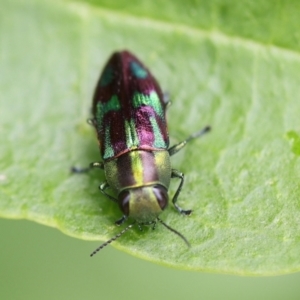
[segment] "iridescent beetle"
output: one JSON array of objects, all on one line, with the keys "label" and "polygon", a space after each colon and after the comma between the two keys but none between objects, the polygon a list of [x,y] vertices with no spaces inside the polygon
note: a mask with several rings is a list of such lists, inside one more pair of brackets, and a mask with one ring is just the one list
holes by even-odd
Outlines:
[{"label": "iridescent beetle", "polygon": [[[168,190],[171,178],[177,178],[181,180],[172,200],[174,206],[182,215],[190,215],[192,211],[183,209],[176,203],[184,181],[184,174],[171,168],[170,157],[182,149],[189,141],[202,135],[210,130],[209,125],[181,142],[169,148],[169,139],[165,114],[166,108],[169,103],[164,96],[160,87],[156,80],[149,71],[134,55],[127,51],[113,53],[106,65],[98,82],[93,99],[93,118],[88,121],[95,127],[97,133],[101,155],[103,162],[92,162],[88,169],[79,169],[73,168],[74,172],[86,171],[92,168],[99,168],[104,169],[106,180],[99,188],[104,195],[118,204],[124,216],[115,223],[120,226],[129,216],[135,220],[113,238],[103,244],[93,252],[91,256],[118,238],[137,223],[139,227],[152,224],[154,229],[157,221],[182,238],[189,247],[187,239],[180,233],[163,222],[158,216],[166,207],[168,203]],[[117,198],[107,193],[107,188],[111,188],[117,194]]]}]

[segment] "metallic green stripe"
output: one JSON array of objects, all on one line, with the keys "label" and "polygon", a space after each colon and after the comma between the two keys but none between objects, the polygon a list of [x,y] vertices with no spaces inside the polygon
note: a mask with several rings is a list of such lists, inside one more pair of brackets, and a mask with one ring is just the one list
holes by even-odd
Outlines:
[{"label": "metallic green stripe", "polygon": [[113,68],[111,66],[107,66],[104,70],[100,79],[99,85],[102,87],[106,86],[112,82],[114,76],[113,73]]},{"label": "metallic green stripe", "polygon": [[107,114],[105,113],[112,111],[117,111],[121,109],[121,105],[120,103],[117,95],[113,95],[109,101],[105,103],[102,103],[102,106],[103,114]]},{"label": "metallic green stripe", "polygon": [[128,149],[130,149],[138,146],[139,145],[139,141],[135,126],[134,120],[132,119],[128,120],[130,121],[125,121],[125,126],[126,144]]},{"label": "metallic green stripe", "polygon": [[132,61],[130,64],[130,68],[133,75],[139,79],[145,79],[148,75],[147,69],[146,71],[140,64],[135,61]]},{"label": "metallic green stripe", "polygon": [[166,148],[167,145],[166,144],[161,133],[161,131],[159,127],[155,118],[154,117],[150,117],[150,119],[149,119],[151,123],[154,135],[154,142],[153,147],[156,148]]},{"label": "metallic green stripe", "polygon": [[108,125],[106,125],[105,130],[105,139],[104,141],[105,145],[104,149],[104,154],[103,159],[106,159],[114,156],[114,151],[111,144],[110,135],[110,126]]},{"label": "metallic green stripe", "polygon": [[117,111],[121,109],[121,106],[118,98],[117,95],[113,95],[109,101],[104,103],[102,102],[98,102],[97,105],[97,111],[96,115],[97,123],[101,125],[103,121],[103,118],[105,114],[111,111]]},{"label": "metallic green stripe", "polygon": [[133,100],[132,100],[134,109],[135,108],[138,108],[144,105],[152,107],[157,114],[162,118],[164,118],[164,111],[160,100],[158,94],[154,91],[153,91],[148,95],[141,93],[137,93],[139,92],[134,93]]},{"label": "metallic green stripe", "polygon": [[98,102],[97,105],[96,115],[95,115],[98,127],[99,126],[101,126],[103,119],[103,115],[104,115],[102,111],[103,109],[103,104],[100,102]]}]

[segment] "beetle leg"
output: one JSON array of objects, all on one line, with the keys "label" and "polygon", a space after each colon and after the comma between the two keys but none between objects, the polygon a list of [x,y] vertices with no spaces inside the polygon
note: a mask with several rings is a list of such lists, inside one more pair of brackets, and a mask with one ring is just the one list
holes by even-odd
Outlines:
[{"label": "beetle leg", "polygon": [[104,169],[104,163],[102,162],[92,162],[88,167],[84,168],[71,167],[71,172],[74,173],[86,173],[90,171],[91,169],[96,168]]},{"label": "beetle leg", "polygon": [[89,118],[88,120],[87,118],[87,123],[92,126],[95,127],[96,127],[96,122],[95,118]]},{"label": "beetle leg", "polygon": [[211,130],[211,128],[210,126],[206,126],[201,130],[191,135],[185,140],[173,146],[168,149],[169,155],[171,156],[175,154],[181,150],[183,148],[184,148],[187,143],[191,140],[199,137],[203,135]]},{"label": "beetle leg", "polygon": [[127,218],[126,214],[125,216],[124,214],[119,220],[115,221],[115,224],[119,226],[120,225],[124,223],[124,222]]},{"label": "beetle leg", "polygon": [[171,178],[179,178],[180,180],[180,182],[176,192],[174,196],[173,197],[172,202],[176,209],[182,214],[186,215],[190,215],[192,211],[193,210],[185,210],[181,208],[181,207],[176,204],[177,200],[182,188],[184,181],[184,174],[178,171],[179,170],[172,169]]},{"label": "beetle leg", "polygon": [[116,202],[118,202],[118,198],[117,200],[116,198],[112,196],[107,193],[106,192],[105,190],[110,187],[108,183],[106,181],[102,183],[99,187],[99,188],[102,193],[103,194],[108,198],[114,202],[118,203]]},{"label": "beetle leg", "polygon": [[104,163],[102,162],[94,162],[90,163],[90,164],[89,168],[92,169],[93,168],[97,168],[104,169]]},{"label": "beetle leg", "polygon": [[169,108],[171,104],[171,100],[170,100],[171,98],[169,92],[165,91],[163,93],[163,101],[166,106],[166,110],[167,109]]},{"label": "beetle leg", "polygon": [[157,223],[158,222],[153,222],[152,230],[155,230]]}]

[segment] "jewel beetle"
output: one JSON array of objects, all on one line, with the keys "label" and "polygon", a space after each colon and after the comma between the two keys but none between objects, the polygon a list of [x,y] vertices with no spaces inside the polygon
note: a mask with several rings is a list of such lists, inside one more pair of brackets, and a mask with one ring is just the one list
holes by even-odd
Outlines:
[{"label": "jewel beetle", "polygon": [[[73,172],[80,172],[87,171],[93,168],[99,168],[104,170],[106,181],[99,186],[100,190],[105,196],[119,205],[123,216],[114,223],[120,226],[128,217],[135,220],[119,233],[92,252],[91,256],[122,235],[136,224],[141,228],[145,225],[150,225],[154,226],[159,222],[183,239],[185,243],[189,246],[187,239],[179,232],[169,226],[159,218],[159,214],[167,207],[169,199],[168,191],[171,179],[175,178],[179,179],[179,184],[173,197],[172,202],[177,211],[184,215],[190,215],[192,211],[183,209],[178,205],[177,201],[184,182],[184,174],[171,167],[170,157],[178,152],[191,140],[201,136],[210,130],[210,126],[207,126],[176,145],[169,147],[169,138],[165,113],[169,102],[167,98],[163,93],[156,79],[139,59],[127,50],[113,53],[104,68],[96,87],[93,99],[92,111],[93,117],[88,121],[96,129],[102,161],[90,163],[89,168],[83,169],[73,168]],[[106,192],[109,188],[114,194]]]}]

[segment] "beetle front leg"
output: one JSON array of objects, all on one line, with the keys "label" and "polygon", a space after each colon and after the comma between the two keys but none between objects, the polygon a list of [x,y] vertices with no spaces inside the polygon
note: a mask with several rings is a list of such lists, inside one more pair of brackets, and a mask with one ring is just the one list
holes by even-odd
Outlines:
[{"label": "beetle front leg", "polygon": [[104,195],[109,199],[116,203],[118,202],[118,198],[117,200],[116,198],[112,196],[107,193],[106,194],[106,189],[110,187],[108,183],[106,181],[102,183],[99,187],[99,188],[103,195]]},{"label": "beetle front leg", "polygon": [[126,221],[127,217],[126,215],[123,215],[119,220],[115,221],[115,224],[119,226],[120,225],[124,223]]},{"label": "beetle front leg", "polygon": [[172,202],[176,209],[182,214],[186,215],[190,215],[192,211],[193,210],[185,210],[181,208],[181,207],[176,204],[177,200],[182,188],[184,181],[184,174],[178,171],[179,170],[172,169],[171,178],[179,178],[180,180],[180,182],[176,192],[172,200]]},{"label": "beetle front leg", "polygon": [[[112,196],[107,193],[106,192],[105,190],[110,187],[108,183],[106,182],[102,183],[99,187],[100,191],[108,198],[114,202],[118,203],[118,199],[116,199],[116,198]],[[115,220],[115,224],[119,226],[120,225],[124,223],[124,222],[127,218],[126,214],[125,216],[124,214],[121,218],[116,221]]]}]

